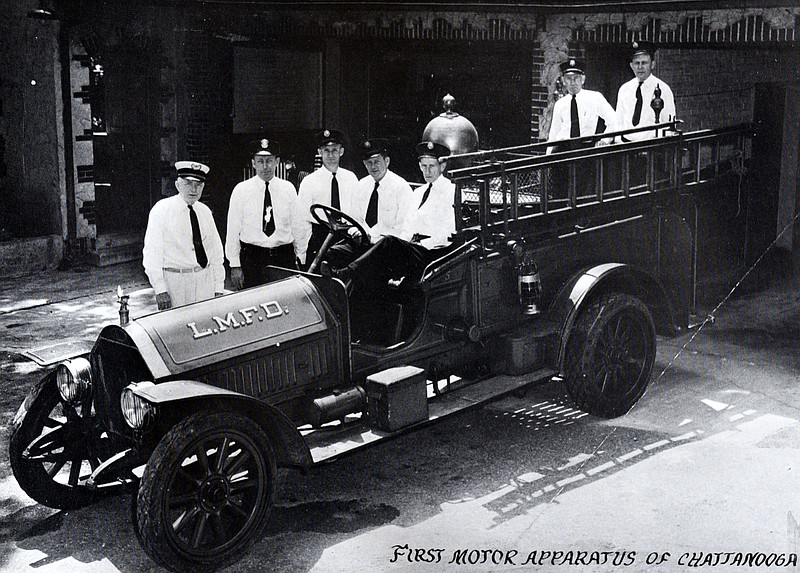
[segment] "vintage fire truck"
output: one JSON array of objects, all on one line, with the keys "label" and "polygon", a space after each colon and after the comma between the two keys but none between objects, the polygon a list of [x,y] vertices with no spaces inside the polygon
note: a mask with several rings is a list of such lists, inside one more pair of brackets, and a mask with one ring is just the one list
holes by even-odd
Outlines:
[{"label": "vintage fire truck", "polygon": [[[669,335],[687,328],[693,309],[694,226],[691,219],[692,185],[701,180],[701,157],[719,158],[719,151],[747,152],[747,129],[685,134],[674,121],[658,125],[659,138],[546,155],[544,143],[451,156],[449,176],[456,184],[457,244],[414,280],[388,284],[382,291],[349,295],[342,281],[315,273],[274,268],[274,282],[104,328],[89,354],[63,362],[38,382],[14,416],[10,445],[11,464],[18,483],[36,501],[54,508],[78,508],[127,486],[135,489],[135,526],[145,551],[157,562],[175,571],[208,571],[234,561],[265,532],[275,494],[277,468],[307,468],[536,383],[560,377],[578,408],[602,418],[624,415],[645,392],[654,364],[657,332]],[[352,222],[336,210],[315,210],[333,237],[347,239]]]}]

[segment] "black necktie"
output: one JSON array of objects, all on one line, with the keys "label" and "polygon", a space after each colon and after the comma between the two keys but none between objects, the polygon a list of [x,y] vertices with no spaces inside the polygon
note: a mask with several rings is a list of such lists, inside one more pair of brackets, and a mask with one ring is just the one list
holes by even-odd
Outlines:
[{"label": "black necktie", "polygon": [[369,202],[365,220],[368,226],[372,227],[376,225],[378,220],[378,190],[379,182],[376,181]]},{"label": "black necktie", "polygon": [[336,209],[340,209],[340,203],[338,182],[336,178],[336,173],[332,173],[331,190],[331,207]]},{"label": "black necktie", "polygon": [[269,183],[265,183],[264,199],[263,203],[264,207],[263,211],[262,228],[263,232],[269,237],[274,233],[275,229],[274,215],[275,217],[274,209],[269,210],[272,206],[271,195],[269,188]]},{"label": "black necktie", "polygon": [[636,102],[633,115],[632,122],[632,126],[637,126],[640,121],[643,103],[643,99],[642,95],[641,88],[643,82],[639,82],[636,92]]},{"label": "black necktie", "polygon": [[571,124],[570,131],[570,138],[575,138],[580,136],[580,127],[577,104],[576,100],[576,96],[574,93],[572,97],[570,113],[570,120]]},{"label": "black necktie", "polygon": [[421,201],[418,208],[421,208],[429,197],[432,185],[430,182],[428,186],[425,190]]},{"label": "black necktie", "polygon": [[192,205],[187,205],[190,213],[190,220],[192,231],[192,239],[198,264],[204,268],[207,266],[208,260],[203,244],[199,226],[199,222]]}]

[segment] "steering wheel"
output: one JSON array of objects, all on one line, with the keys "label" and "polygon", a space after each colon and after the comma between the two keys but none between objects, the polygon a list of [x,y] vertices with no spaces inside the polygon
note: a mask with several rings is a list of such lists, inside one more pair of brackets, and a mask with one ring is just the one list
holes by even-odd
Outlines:
[{"label": "steering wheel", "polygon": [[[315,221],[328,230],[328,235],[308,269],[310,272],[314,272],[322,259],[329,249],[334,238],[342,238],[354,245],[369,246],[370,242],[369,235],[362,225],[351,216],[338,209],[322,204],[313,204],[310,209],[311,214]],[[349,234],[350,228],[355,228],[360,234],[359,240]]]}]

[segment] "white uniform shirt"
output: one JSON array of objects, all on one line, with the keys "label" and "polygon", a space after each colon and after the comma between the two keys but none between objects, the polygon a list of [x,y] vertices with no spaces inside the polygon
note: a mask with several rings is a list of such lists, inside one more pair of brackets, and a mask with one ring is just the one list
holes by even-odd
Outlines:
[{"label": "white uniform shirt", "polygon": [[[316,223],[310,212],[311,205],[316,204],[331,205],[331,191],[332,172],[323,166],[302,179],[299,187],[298,198],[292,224],[292,230],[295,240],[295,251],[301,262],[305,263],[306,254],[309,240],[312,232],[312,223]],[[352,206],[358,182],[356,175],[351,171],[340,167],[335,174],[338,184],[340,203],[340,210],[351,216],[356,216]]]},{"label": "white uniform shirt", "polygon": [[[179,194],[158,201],[150,211],[144,240],[143,265],[149,280],[156,294],[167,292],[163,268],[191,269],[198,266],[193,242],[189,210],[187,204]],[[202,241],[208,260],[207,268],[211,269],[214,275],[215,292],[223,293],[225,276],[222,243],[211,211],[208,206],[198,201],[193,204],[193,209],[197,215]]]},{"label": "white uniform shirt", "polygon": [[366,215],[375,184],[375,179],[369,175],[363,178],[358,182],[357,191],[353,201],[354,218],[369,231],[373,243],[377,242],[381,236],[390,235],[399,237],[402,231],[404,219],[413,201],[413,192],[407,181],[391,171],[387,171],[379,183],[378,190],[378,205],[377,222],[371,229],[366,223]]},{"label": "white uniform shirt", "polygon": [[[598,118],[602,118],[605,122],[607,132],[617,130],[617,115],[602,93],[596,91],[581,89],[576,95],[581,137],[594,135],[596,131]],[[571,121],[571,108],[572,94],[567,94],[559,99],[554,105],[552,119],[548,137],[548,141],[570,139]]]},{"label": "white uniform shirt", "polygon": [[[651,74],[642,84],[642,107],[639,124],[635,127],[632,123],[636,102],[636,91],[640,81],[635,77],[622,85],[618,90],[616,116],[619,130],[652,125],[656,125],[655,113],[650,104],[653,98],[656,85],[661,89],[661,97],[664,102],[664,107],[661,111],[659,118],[659,123],[664,123],[675,119],[676,111],[674,97],[670,87],[664,82]],[[655,131],[643,131],[622,136],[631,141],[639,141],[656,137]]]},{"label": "white uniform shirt", "polygon": [[228,215],[225,253],[232,267],[241,267],[240,254],[242,242],[262,247],[273,248],[293,243],[292,223],[296,208],[297,194],[294,185],[290,182],[274,176],[269,182],[272,207],[271,215],[275,223],[275,230],[269,237],[263,232],[264,214],[263,210],[266,183],[257,175],[235,185],[231,195]]},{"label": "white uniform shirt", "polygon": [[455,214],[454,203],[456,186],[442,174],[433,182],[429,196],[425,203],[420,207],[427,184],[418,187],[414,192],[410,208],[406,215],[400,238],[409,241],[416,234],[429,236],[431,239],[425,239],[420,243],[427,248],[436,248],[450,245],[450,236],[455,233]]}]

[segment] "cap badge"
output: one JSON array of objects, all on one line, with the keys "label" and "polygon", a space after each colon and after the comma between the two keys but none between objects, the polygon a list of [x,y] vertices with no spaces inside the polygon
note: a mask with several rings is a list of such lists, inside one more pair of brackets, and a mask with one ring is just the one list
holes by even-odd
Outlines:
[{"label": "cap badge", "polygon": [[194,170],[201,170],[202,166],[198,163],[192,163],[191,165],[191,169]]},{"label": "cap badge", "polygon": [[372,145],[371,142],[367,141],[364,143],[364,147],[369,148],[371,148]]},{"label": "cap badge", "polygon": [[266,139],[262,139],[260,142],[261,148],[264,149],[268,149],[269,143],[270,142]]},{"label": "cap badge", "polygon": [[634,41],[632,45],[633,48],[635,49],[639,47],[639,46],[638,42]]},{"label": "cap badge", "polygon": [[324,129],[323,136],[325,137],[329,137],[331,135],[330,131],[326,129],[325,131]]},{"label": "cap badge", "polygon": [[569,65],[571,66],[575,66],[576,63],[574,59],[572,59],[569,61]]},{"label": "cap badge", "polygon": [[432,142],[428,142],[427,144],[427,148],[430,150],[432,150],[434,148],[434,144]]}]

